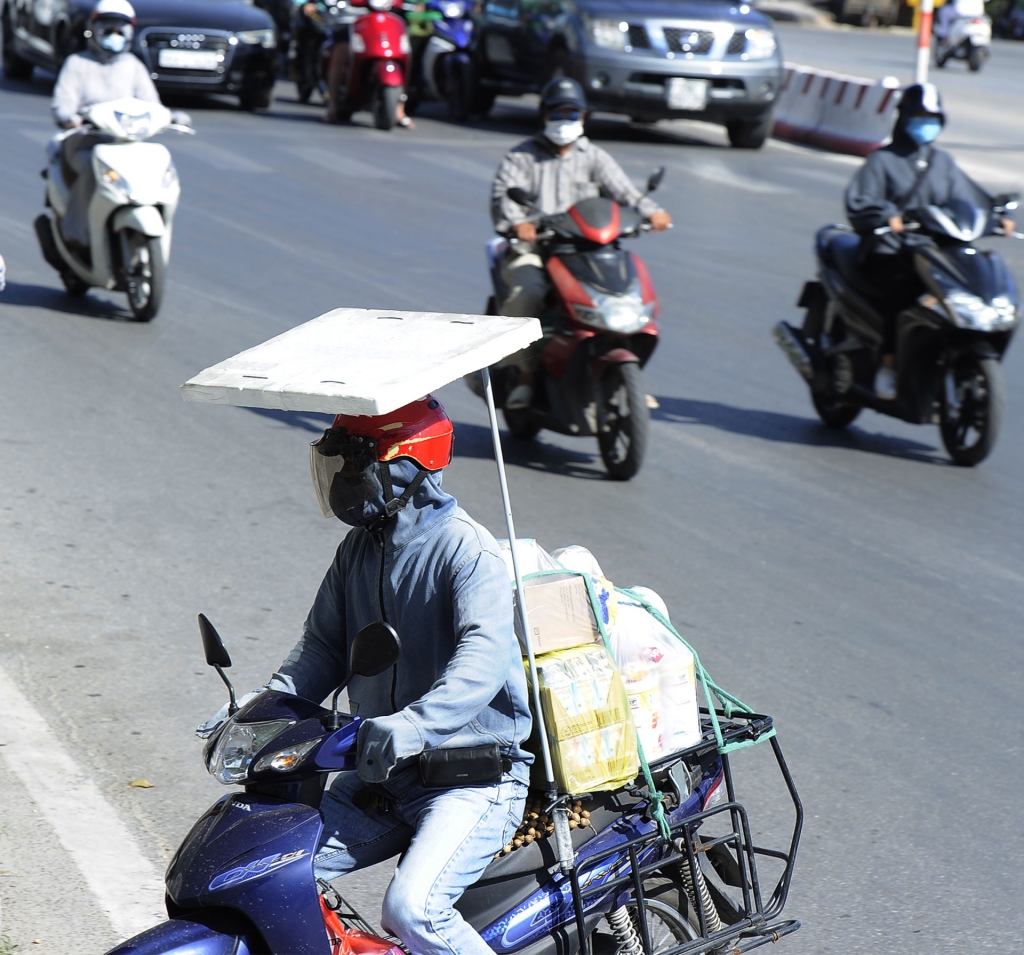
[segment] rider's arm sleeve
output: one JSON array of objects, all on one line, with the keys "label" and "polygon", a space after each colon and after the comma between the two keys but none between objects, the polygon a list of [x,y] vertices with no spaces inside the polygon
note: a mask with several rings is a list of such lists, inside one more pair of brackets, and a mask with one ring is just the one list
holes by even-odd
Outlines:
[{"label": "rider's arm sleeve", "polygon": [[661,207],[648,196],[644,196],[622,169],[620,165],[603,149],[591,144],[594,155],[593,165],[591,175],[594,182],[600,187],[602,194],[623,205],[635,206],[642,215],[649,217],[656,212],[663,211]]},{"label": "rider's arm sleeve", "polygon": [[133,96],[141,100],[158,103],[162,102],[152,80],[143,63],[137,60],[135,74]]},{"label": "rider's arm sleeve", "polygon": [[67,59],[61,69],[54,89],[51,106],[55,121],[59,124],[71,122],[77,117],[81,101],[82,79],[77,68],[77,59],[73,56]]},{"label": "rider's arm sleeve", "polygon": [[500,557],[487,551],[481,551],[456,569],[452,583],[456,649],[440,677],[426,694],[400,711],[401,723],[394,717],[389,717],[399,759],[439,745],[460,731],[479,715],[498,694],[513,672],[522,667],[518,642],[514,630],[512,601],[506,566]]},{"label": "rider's arm sleeve", "polygon": [[507,197],[507,190],[513,187],[519,187],[530,193],[533,187],[532,176],[532,158],[526,153],[514,151],[506,155],[498,169],[492,185],[491,204],[491,213],[495,231],[502,235],[511,231],[514,225],[525,221],[529,218],[527,210]]},{"label": "rider's arm sleeve", "polygon": [[348,674],[345,604],[342,567],[344,542],[339,548],[336,556],[321,585],[305,623],[302,636],[267,685],[269,689],[291,693],[318,703],[326,698]]},{"label": "rider's arm sleeve", "polygon": [[845,197],[847,214],[851,224],[858,233],[864,234],[886,225],[890,218],[901,214],[901,209],[888,197],[888,180],[882,155],[874,152],[868,158],[849,184]]}]

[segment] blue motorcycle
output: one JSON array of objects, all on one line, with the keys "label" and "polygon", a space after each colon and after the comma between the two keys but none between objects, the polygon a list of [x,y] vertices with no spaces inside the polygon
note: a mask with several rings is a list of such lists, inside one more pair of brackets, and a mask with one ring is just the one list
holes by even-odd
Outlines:
[{"label": "blue motorcycle", "polygon": [[446,103],[452,119],[464,120],[468,114],[463,102],[473,81],[472,65],[469,52],[474,26],[471,14],[472,3],[468,0],[426,0],[425,4],[417,4],[414,11],[406,4],[406,15],[413,47],[413,62],[406,106],[407,110],[415,111],[423,100],[431,98]]},{"label": "blue motorcycle", "polygon": [[[673,955],[747,952],[796,931],[801,923],[782,919],[804,816],[801,804],[768,715],[719,716],[714,727],[706,709],[703,742],[650,765],[650,778],[615,792],[575,797],[589,806],[589,826],[572,829],[574,865],[565,873],[549,838],[538,838],[496,858],[456,906],[495,952],[534,955]],[[116,947],[109,955],[349,955],[354,952],[403,955],[400,940],[379,937],[331,887],[314,879],[313,860],[323,830],[319,808],[329,773],[355,769],[359,718],[338,712],[339,686],[330,710],[293,695],[267,691],[239,709],[225,670],[232,662],[215,628],[199,615],[207,663],[217,670],[230,693],[229,719],[205,745],[206,768],[224,784],[245,787],[218,800],[195,824],[172,859],[166,877],[167,921]],[[762,739],[769,741],[796,817],[787,850],[770,849],[754,844],[746,809],[737,801],[728,748]],[[395,664],[401,652],[397,634],[386,623],[373,623],[358,634],[350,650],[350,675],[376,676]],[[774,885],[765,898],[758,865],[773,867]]]}]

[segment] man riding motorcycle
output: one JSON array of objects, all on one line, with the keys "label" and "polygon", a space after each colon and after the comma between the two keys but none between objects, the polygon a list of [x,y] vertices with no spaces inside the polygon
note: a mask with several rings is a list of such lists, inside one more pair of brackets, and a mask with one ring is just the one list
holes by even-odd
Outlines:
[{"label": "man riding motorcycle", "polygon": [[[129,97],[159,103],[160,98],[145,66],[130,50],[137,15],[128,0],[99,0],[91,13],[86,52],[70,55],[61,69],[53,92],[52,111],[57,125],[64,129],[74,129],[82,126],[81,111],[95,104]],[[62,144],[62,159],[73,180],[67,212],[60,225],[65,242],[84,251],[89,249],[88,205],[96,185],[92,163],[93,146],[111,141],[108,135],[83,130],[65,138]]]},{"label": "man riding motorcycle", "polygon": [[[960,198],[982,208],[993,208],[993,198],[959,169],[951,155],[932,146],[947,121],[939,92],[932,83],[910,85],[901,96],[891,144],[871,153],[846,190],[847,215],[855,231],[862,236],[862,272],[875,294],[876,303],[885,321],[882,363],[875,377],[874,389],[879,398],[890,400],[896,398],[895,347],[896,315],[913,303],[922,291],[905,238],[904,212],[932,204],[941,207]],[[1006,234],[1012,234],[1016,226],[1012,220],[1004,219],[999,223]]]},{"label": "man riding motorcycle", "polygon": [[[583,199],[601,194],[624,205],[635,206],[658,232],[671,226],[671,216],[637,189],[618,164],[607,152],[594,144],[582,133],[587,107],[583,86],[571,78],[559,77],[550,81],[541,93],[540,108],[543,130],[508,153],[499,167],[492,186],[491,213],[496,232],[514,237],[502,273],[510,293],[498,307],[501,315],[540,318],[550,283],[535,247],[537,231],[529,211],[507,197],[508,190],[515,186],[534,196],[538,212],[543,216],[564,212]],[[536,347],[510,358],[520,366],[520,382],[504,403],[507,410],[529,407],[538,360]]]},{"label": "man riding motorcycle", "polygon": [[[311,448],[311,471],[321,510],[351,526],[321,586],[305,624],[302,637],[266,687],[320,702],[347,676],[350,643],[362,627],[384,619],[401,633],[401,656],[396,666],[373,678],[355,677],[347,688],[351,711],[364,718],[358,738],[358,770],[340,774],[323,798],[323,840],[314,861],[315,876],[326,881],[404,853],[383,901],[382,924],[418,955],[494,955],[453,906],[513,835],[522,818],[532,757],[520,746],[532,729],[525,678],[513,622],[513,605],[507,572],[495,540],[441,489],[441,469],[451,461],[453,425],[438,401],[429,396],[387,415],[375,417],[340,415]],[[418,756],[436,751],[471,763],[480,748],[497,745],[502,759],[502,775],[483,784],[435,789],[424,786]],[[227,716],[227,707],[196,732],[208,737]]]}]

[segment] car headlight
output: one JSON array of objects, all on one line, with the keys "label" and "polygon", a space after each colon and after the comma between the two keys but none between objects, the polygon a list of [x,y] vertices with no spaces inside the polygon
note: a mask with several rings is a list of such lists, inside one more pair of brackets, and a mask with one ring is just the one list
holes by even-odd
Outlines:
[{"label": "car headlight", "polygon": [[288,772],[297,765],[315,748],[322,742],[323,737],[318,737],[311,740],[306,741],[283,748],[274,753],[269,754],[258,761],[254,768],[255,773],[267,770],[274,770],[280,772]]},{"label": "car headlight", "polygon": [[246,779],[249,766],[257,753],[275,737],[294,722],[289,720],[274,720],[254,723],[238,723],[231,721],[214,740],[207,756],[207,770],[217,779],[228,786]]},{"label": "car headlight", "polygon": [[588,24],[591,37],[594,43],[598,46],[611,49],[624,50],[627,44],[629,25],[623,21],[608,19],[591,19]]},{"label": "car headlight", "polygon": [[772,31],[768,29],[753,28],[746,30],[745,35],[747,41],[745,53],[748,59],[764,59],[773,56],[777,49],[777,41]]},{"label": "car headlight", "polygon": [[637,332],[652,320],[655,302],[643,303],[638,281],[634,283],[625,294],[608,294],[600,293],[589,287],[583,286],[594,304],[593,307],[573,304],[573,308],[579,321],[588,326],[624,334]]},{"label": "car headlight", "polygon": [[235,34],[241,43],[252,45],[259,45],[265,48],[274,48],[276,44],[275,30],[270,29],[243,31]]},{"label": "car headlight", "polygon": [[994,298],[991,303],[987,303],[977,295],[961,290],[954,290],[945,295],[945,303],[958,327],[981,331],[997,331],[1006,329],[1015,323],[1017,310],[1015,305],[1005,297]]},{"label": "car headlight", "polygon": [[172,161],[166,169],[162,178],[162,189],[167,190],[177,187],[179,183],[179,176]]},{"label": "car headlight", "polygon": [[126,202],[130,200],[131,189],[128,183],[121,174],[98,158],[93,157],[98,169],[98,181],[114,194],[119,201]]},{"label": "car headlight", "polygon": [[366,48],[365,41],[361,34],[354,31],[351,33],[350,44],[351,54],[361,54],[365,52]]}]

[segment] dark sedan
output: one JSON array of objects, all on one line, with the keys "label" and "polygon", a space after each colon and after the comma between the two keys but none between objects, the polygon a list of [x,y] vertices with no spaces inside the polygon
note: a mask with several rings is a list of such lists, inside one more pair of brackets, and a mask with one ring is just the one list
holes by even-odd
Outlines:
[{"label": "dark sedan", "polygon": [[[243,0],[132,0],[138,17],[132,51],[144,62],[161,94],[178,91],[193,93],[224,93],[237,95],[244,109],[266,108],[270,104],[275,77],[277,39],[273,20],[265,11]],[[84,35],[93,3],[80,0],[5,0],[3,7],[3,68],[6,76],[27,79],[36,65],[56,73],[67,56],[86,48]]]}]

